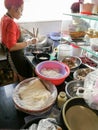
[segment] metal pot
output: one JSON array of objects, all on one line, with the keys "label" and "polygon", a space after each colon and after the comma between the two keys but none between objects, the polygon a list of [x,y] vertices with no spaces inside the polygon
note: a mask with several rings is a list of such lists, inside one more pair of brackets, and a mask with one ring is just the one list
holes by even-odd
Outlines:
[{"label": "metal pot", "polygon": [[43,36],[40,38],[39,39],[38,43],[36,43],[36,47],[41,47],[46,46],[48,39],[48,37],[47,36]]},{"label": "metal pot", "polygon": [[29,50],[32,54],[35,50],[39,51],[40,50],[42,54],[42,52],[47,53],[51,53],[53,51],[54,45],[53,41],[51,39],[47,39],[47,43],[40,46],[36,46],[32,45],[34,46],[31,45],[26,49]]}]

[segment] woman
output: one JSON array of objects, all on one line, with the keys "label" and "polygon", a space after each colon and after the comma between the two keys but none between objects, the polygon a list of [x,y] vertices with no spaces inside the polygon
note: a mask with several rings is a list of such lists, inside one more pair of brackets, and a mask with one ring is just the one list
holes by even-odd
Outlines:
[{"label": "woman", "polygon": [[24,3],[24,1],[22,0],[5,0],[4,3],[6,10],[7,8],[7,12],[1,19],[1,32],[2,36],[1,41],[2,39],[2,44],[6,47],[8,51],[7,50],[8,54],[7,52],[8,59],[12,68],[14,73],[14,77],[17,78],[17,75],[20,81],[26,78],[32,77],[32,68],[29,63],[26,59],[24,55],[24,48],[31,44],[35,44],[36,42],[36,38],[32,39],[33,40],[24,41],[20,40],[22,39],[21,30],[19,26],[14,20],[15,19],[19,19],[21,17],[23,9]]}]

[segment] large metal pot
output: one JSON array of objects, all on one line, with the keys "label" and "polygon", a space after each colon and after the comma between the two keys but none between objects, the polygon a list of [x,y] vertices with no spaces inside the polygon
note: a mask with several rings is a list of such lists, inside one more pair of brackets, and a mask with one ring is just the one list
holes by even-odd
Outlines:
[{"label": "large metal pot", "polygon": [[[34,34],[33,34],[29,31],[25,29],[22,27],[21,28],[21,40],[19,41],[25,41],[29,39],[32,39],[34,36]],[[41,47],[45,45],[46,45],[48,38],[47,36],[43,35],[38,37],[38,41],[36,45],[36,46],[40,46]],[[31,45],[34,46],[35,46],[35,44]]]},{"label": "large metal pot", "polygon": [[32,44],[33,47],[35,47],[39,48],[47,45],[48,39],[48,37],[46,36],[40,36],[42,37],[38,38],[38,40],[36,44]]},{"label": "large metal pot", "polygon": [[31,45],[25,49],[27,50],[25,51],[29,52],[34,53],[34,51],[38,51],[39,54],[39,50],[42,54],[42,52],[47,53],[51,53],[53,51],[54,45],[53,41],[51,39],[47,39],[47,42],[45,44],[39,45],[35,46],[37,45]]},{"label": "large metal pot", "polygon": [[41,36],[36,44],[36,47],[42,47],[47,45],[48,37],[46,36]]}]

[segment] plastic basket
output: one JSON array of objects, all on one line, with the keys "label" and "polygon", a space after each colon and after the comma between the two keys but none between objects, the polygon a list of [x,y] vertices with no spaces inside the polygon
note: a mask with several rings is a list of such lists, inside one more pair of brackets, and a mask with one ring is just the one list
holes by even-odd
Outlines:
[{"label": "plastic basket", "polygon": [[[50,81],[51,82],[56,85],[59,85],[63,83],[65,79],[69,76],[70,72],[70,70],[68,66],[60,62],[56,61],[45,61],[40,63],[36,66],[36,67],[35,71],[39,78]],[[56,78],[52,77],[48,77],[41,74],[41,69],[44,69],[42,68],[51,69],[59,69],[59,72],[63,75],[59,77],[54,77]]]}]

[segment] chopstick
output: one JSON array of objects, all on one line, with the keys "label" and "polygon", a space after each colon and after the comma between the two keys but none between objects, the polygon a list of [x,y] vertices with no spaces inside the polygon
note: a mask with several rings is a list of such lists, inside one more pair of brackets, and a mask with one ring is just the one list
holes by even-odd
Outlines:
[{"label": "chopstick", "polygon": [[33,27],[33,34],[35,38],[35,29]]},{"label": "chopstick", "polygon": [[37,27],[36,33],[36,37],[38,37],[39,29]]},{"label": "chopstick", "polygon": [[35,31],[35,28],[33,28],[33,31],[34,37],[38,37],[39,29],[38,27]]}]

